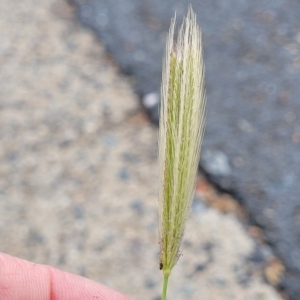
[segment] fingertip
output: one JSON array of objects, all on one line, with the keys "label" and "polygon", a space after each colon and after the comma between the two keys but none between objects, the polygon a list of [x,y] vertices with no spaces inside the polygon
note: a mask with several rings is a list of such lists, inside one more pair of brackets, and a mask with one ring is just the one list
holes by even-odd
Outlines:
[{"label": "fingertip", "polygon": [[83,300],[87,299],[96,300],[131,300],[130,298],[103,285],[86,278],[65,272],[46,265],[41,265],[10,256],[0,252],[0,299],[7,300],[21,300],[25,299],[36,300]]},{"label": "fingertip", "polygon": [[128,297],[108,287],[91,280],[87,278],[61,271],[48,266],[52,284],[52,288],[51,288],[54,299],[79,299],[86,299],[109,300],[131,300]]}]

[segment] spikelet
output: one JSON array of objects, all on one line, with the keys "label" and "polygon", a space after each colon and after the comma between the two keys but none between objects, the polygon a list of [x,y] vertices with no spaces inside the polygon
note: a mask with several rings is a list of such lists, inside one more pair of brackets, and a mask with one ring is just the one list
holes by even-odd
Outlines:
[{"label": "spikelet", "polygon": [[176,43],[173,41],[176,20],[176,16],[172,19],[168,37],[162,78],[159,141],[159,170],[160,174],[159,201],[160,268],[163,272],[166,280],[170,274],[180,255],[180,247],[187,217],[193,199],[195,182],[200,154],[200,148],[204,130],[205,110],[204,71],[201,38],[201,33],[196,21],[196,16],[190,6],[189,11],[180,28]]}]

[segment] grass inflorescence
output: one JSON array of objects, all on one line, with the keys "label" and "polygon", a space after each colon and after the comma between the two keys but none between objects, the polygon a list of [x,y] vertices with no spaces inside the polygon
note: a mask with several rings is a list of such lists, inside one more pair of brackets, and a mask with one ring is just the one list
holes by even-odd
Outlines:
[{"label": "grass inflorescence", "polygon": [[196,16],[191,7],[180,28],[176,42],[174,42],[174,36],[176,17],[172,19],[168,37],[162,79],[159,142],[160,185],[159,189],[160,257],[160,268],[164,275],[164,282],[162,299],[166,299],[168,278],[180,255],[180,247],[185,227],[187,216],[193,199],[195,182],[200,154],[200,148],[204,130],[205,110],[204,71],[201,37],[201,33],[196,21]]}]

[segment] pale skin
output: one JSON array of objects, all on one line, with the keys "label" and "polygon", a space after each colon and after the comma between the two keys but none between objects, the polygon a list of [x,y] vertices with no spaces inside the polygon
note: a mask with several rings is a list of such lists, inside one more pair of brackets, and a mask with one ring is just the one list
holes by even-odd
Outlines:
[{"label": "pale skin", "polygon": [[105,286],[86,278],[59,270],[47,265],[40,265],[5,254],[0,253],[0,299],[7,300],[90,300],[131,300],[131,299]]}]

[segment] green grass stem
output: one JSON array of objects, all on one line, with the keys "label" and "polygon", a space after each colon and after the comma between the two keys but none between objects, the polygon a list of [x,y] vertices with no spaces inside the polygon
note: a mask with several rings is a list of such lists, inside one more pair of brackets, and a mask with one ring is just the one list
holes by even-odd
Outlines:
[{"label": "green grass stem", "polygon": [[161,300],[166,300],[167,298],[167,291],[168,283],[169,275],[164,275],[164,278],[163,287]]}]

